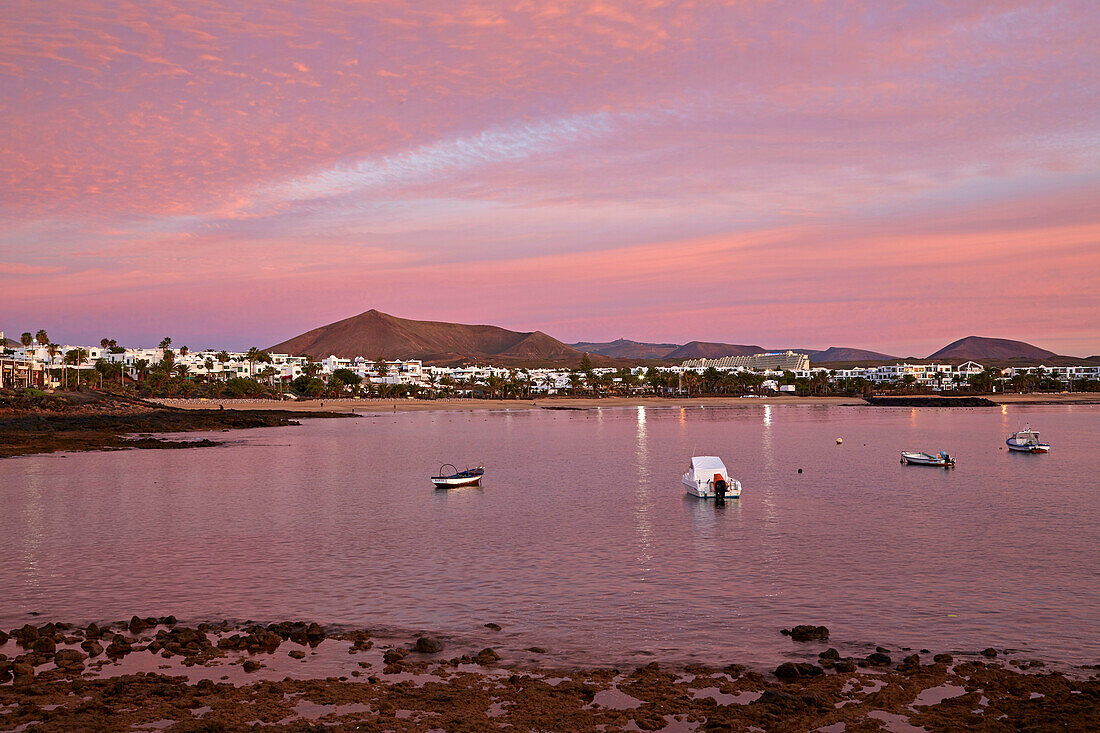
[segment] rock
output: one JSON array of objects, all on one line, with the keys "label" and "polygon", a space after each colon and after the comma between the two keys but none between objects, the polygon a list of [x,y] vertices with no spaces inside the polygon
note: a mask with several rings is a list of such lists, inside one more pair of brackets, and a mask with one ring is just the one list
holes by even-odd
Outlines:
[{"label": "rock", "polygon": [[392,664],[400,662],[407,656],[408,652],[407,650],[398,648],[393,648],[386,651],[383,656],[383,661],[387,664]]},{"label": "rock", "polygon": [[920,668],[920,657],[915,653],[904,658],[898,667],[898,670],[904,672],[914,671]]},{"label": "rock", "polygon": [[828,640],[829,636],[829,630],[826,626],[799,625],[789,629],[780,630],[782,634],[789,636],[796,641]]},{"label": "rock", "polygon": [[54,661],[57,667],[66,671],[75,672],[84,670],[85,655],[73,649],[64,649],[59,651],[55,654]]},{"label": "rock", "polygon": [[820,659],[825,659],[838,660],[841,658],[839,653],[837,649],[833,648],[830,648],[818,654]]},{"label": "rock", "polygon": [[499,631],[503,628],[499,624],[493,623],[485,623],[484,627],[495,631]]},{"label": "rock", "polygon": [[852,659],[848,659],[836,661],[834,664],[834,669],[839,673],[851,673],[856,671],[857,665]]},{"label": "rock", "polygon": [[535,646],[527,648],[527,651],[534,652],[532,653],[542,654],[547,652],[547,649],[540,647]]},{"label": "rock", "polygon": [[34,642],[33,647],[33,651],[40,654],[45,654],[52,655],[56,649],[56,645],[52,638],[45,636],[39,636]]},{"label": "rock", "polygon": [[287,654],[292,658],[299,659],[303,659],[306,655],[304,651],[300,650],[292,650]]},{"label": "rock", "polygon": [[954,661],[952,655],[944,653],[936,654],[933,658],[933,662],[937,664],[950,664]]},{"label": "rock", "polygon": [[15,631],[13,635],[17,638],[19,645],[26,649],[32,648],[34,643],[38,638],[39,634],[38,630],[34,625],[27,624],[20,629]]},{"label": "rock", "polygon": [[135,615],[131,619],[128,625],[128,630],[133,634],[138,634],[150,627],[144,620]]},{"label": "rock", "polygon": [[7,633],[0,629],[0,646],[6,644],[10,637]]},{"label": "rock", "polygon": [[314,645],[325,639],[326,635],[325,631],[316,622],[312,622],[305,628],[305,636],[310,643]]},{"label": "rock", "polygon": [[87,653],[89,657],[95,657],[103,653],[103,647],[99,642],[93,639],[88,639],[81,643],[81,648]]},{"label": "rock", "polygon": [[998,653],[994,648],[990,647],[982,650],[980,654],[988,658],[995,658]]},{"label": "rock", "polygon": [[106,653],[108,657],[122,657],[131,652],[132,648],[130,640],[120,634],[116,634],[106,649]]},{"label": "rock", "polygon": [[262,665],[256,661],[250,660],[245,660],[242,665],[243,669],[246,673],[254,672],[260,669]]},{"label": "rock", "polygon": [[30,684],[34,679],[34,671],[32,665],[25,662],[15,662],[12,666],[11,670],[13,675],[13,685]]},{"label": "rock", "polygon": [[475,655],[474,660],[477,664],[484,665],[490,665],[500,660],[500,656],[491,648],[485,648]]},{"label": "rock", "polygon": [[420,637],[415,641],[414,649],[416,652],[429,654],[441,652],[444,649],[442,643],[435,639],[428,637]]},{"label": "rock", "polygon": [[788,681],[797,679],[800,677],[800,673],[796,664],[792,662],[786,662],[781,664],[775,669],[774,674],[777,678]]},{"label": "rock", "polygon": [[877,646],[876,648],[876,652],[886,654],[890,653],[890,649],[881,646]]},{"label": "rock", "polygon": [[163,625],[171,627],[177,624],[177,619],[174,615],[170,615],[165,617],[160,618],[159,621]]},{"label": "rock", "polygon": [[884,653],[880,652],[876,652],[866,656],[866,661],[873,666],[889,666],[892,662],[891,657]]}]

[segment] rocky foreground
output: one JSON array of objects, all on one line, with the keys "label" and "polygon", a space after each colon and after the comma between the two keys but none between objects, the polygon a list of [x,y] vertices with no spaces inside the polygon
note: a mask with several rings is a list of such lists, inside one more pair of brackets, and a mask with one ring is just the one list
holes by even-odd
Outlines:
[{"label": "rocky foreground", "polygon": [[[882,648],[862,658],[843,657],[832,647],[767,672],[736,665],[668,667],[655,663],[632,670],[521,668],[501,660],[495,649],[448,648],[454,643],[425,636],[385,640],[366,631],[332,631],[313,623],[179,625],[174,618],[135,618],[127,622],[79,627],[64,623],[30,624],[0,634],[0,729],[37,731],[114,730],[216,731],[258,728],[277,730],[479,731],[500,729],[562,731],[807,731],[1100,730],[1100,686],[1094,668],[1074,675],[1048,671],[1038,662],[1009,658],[992,648],[961,660],[947,654]],[[806,626],[784,632],[816,649],[827,643],[828,629]]]},{"label": "rocky foreground", "polygon": [[19,394],[0,395],[0,458],[49,452],[130,449],[138,448],[167,449],[205,447],[219,445],[215,440],[171,440],[155,437],[151,434],[227,430],[298,425],[297,419],[313,417],[347,417],[329,412],[313,413],[266,410],[237,411],[230,409],[179,410],[132,398],[95,392],[61,394],[30,397]]}]

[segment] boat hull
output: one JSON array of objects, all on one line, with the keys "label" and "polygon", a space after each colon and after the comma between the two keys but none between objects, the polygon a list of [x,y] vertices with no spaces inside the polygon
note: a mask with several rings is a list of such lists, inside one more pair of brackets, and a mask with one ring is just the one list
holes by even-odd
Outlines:
[{"label": "boat hull", "polygon": [[[688,494],[700,498],[715,498],[716,494],[712,486],[709,482],[701,485],[685,476],[682,479],[682,483],[685,487]],[[727,479],[728,489],[723,495],[728,498],[739,498],[741,493],[741,486],[739,481]]]},{"label": "boat hull", "polygon": [[454,488],[479,484],[481,480],[482,476],[476,476],[472,477],[433,477],[430,481],[438,488]]},{"label": "boat hull", "polygon": [[1010,451],[1030,453],[1045,453],[1050,451],[1050,444],[1016,443],[1010,438],[1006,443]]}]

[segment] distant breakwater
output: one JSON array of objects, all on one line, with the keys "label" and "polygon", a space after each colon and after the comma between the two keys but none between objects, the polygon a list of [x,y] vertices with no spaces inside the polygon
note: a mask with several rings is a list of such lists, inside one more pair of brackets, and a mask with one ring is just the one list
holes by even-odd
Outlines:
[{"label": "distant breakwater", "polygon": [[881,396],[864,398],[868,403],[875,406],[906,407],[997,407],[997,403],[983,397],[950,397],[928,396]]}]

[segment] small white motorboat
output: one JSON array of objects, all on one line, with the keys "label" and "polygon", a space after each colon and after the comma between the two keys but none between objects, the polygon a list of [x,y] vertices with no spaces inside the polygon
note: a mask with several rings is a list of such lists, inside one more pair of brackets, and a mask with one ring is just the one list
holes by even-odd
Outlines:
[{"label": "small white motorboat", "polygon": [[955,467],[955,458],[942,450],[937,455],[921,452],[901,452],[901,464],[925,465],[948,468]]},{"label": "small white motorboat", "polygon": [[731,478],[724,464],[720,458],[713,456],[696,456],[691,458],[691,465],[686,473],[682,477],[682,482],[687,489],[688,493],[701,498],[739,498],[741,491],[741,486],[740,482]]},{"label": "small white motorboat", "polygon": [[1044,453],[1050,451],[1050,445],[1040,441],[1039,433],[1025,426],[1025,428],[1012,434],[1006,441],[1008,448],[1013,451],[1035,453]]},{"label": "small white motorboat", "polygon": [[[460,472],[453,464],[444,464],[439,471],[439,475],[430,477],[432,482],[437,488],[453,488],[479,484],[484,473],[484,466],[479,466],[473,469],[468,468]],[[449,473],[445,470],[448,468],[452,469]]]}]

